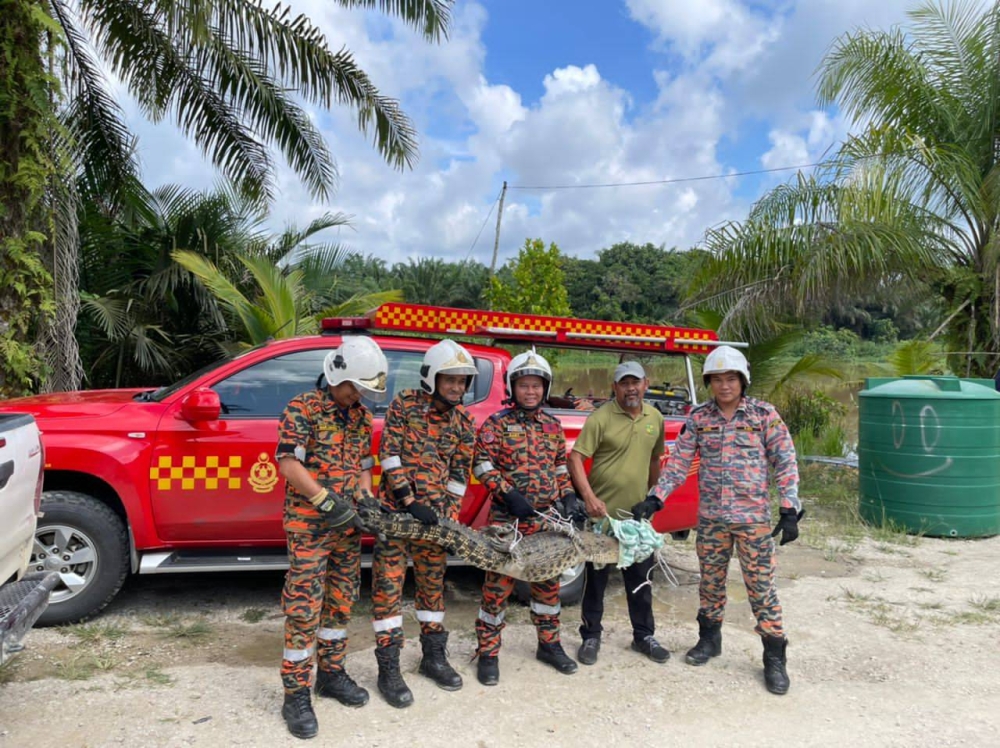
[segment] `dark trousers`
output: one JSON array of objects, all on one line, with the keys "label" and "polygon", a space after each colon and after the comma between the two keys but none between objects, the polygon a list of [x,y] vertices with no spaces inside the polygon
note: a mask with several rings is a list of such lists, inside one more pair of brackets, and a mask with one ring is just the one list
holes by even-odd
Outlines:
[{"label": "dark trousers", "polygon": [[[655,559],[651,556],[644,561],[636,563],[622,570],[622,574],[626,590],[627,604],[635,641],[641,641],[647,636],[653,635],[655,627],[652,606],[652,593],[650,585],[645,585],[635,593],[634,590],[645,582]],[[604,610],[604,596],[610,573],[615,566],[609,564],[598,570],[591,563],[587,563],[584,594],[582,602],[582,623],[579,630],[583,639],[600,638],[603,628],[601,623]]]}]

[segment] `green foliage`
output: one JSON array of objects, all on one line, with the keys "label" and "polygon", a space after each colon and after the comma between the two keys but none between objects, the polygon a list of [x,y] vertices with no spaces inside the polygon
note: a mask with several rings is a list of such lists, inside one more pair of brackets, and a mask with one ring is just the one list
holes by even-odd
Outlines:
[{"label": "green foliage", "polygon": [[571,315],[561,262],[562,257],[558,247],[554,242],[546,248],[542,239],[526,240],[517,257],[507,263],[498,277],[491,278],[486,295],[490,308],[502,311],[561,316]]},{"label": "green foliage", "polygon": [[[927,2],[910,12],[910,27],[882,31],[865,28],[846,33],[833,43],[818,72],[820,103],[839,106],[855,130],[825,169],[776,188],[755,205],[746,221],[709,230],[704,243],[711,256],[697,276],[692,296],[723,303],[728,317],[740,319],[746,328],[764,329],[783,319],[813,320],[845,299],[917,299],[911,306],[935,311],[941,323],[951,369],[965,376],[992,376],[1000,363],[1000,269],[997,250],[1000,207],[1000,5],[958,0],[945,4]],[[891,343],[893,330],[885,328],[879,337]]]},{"label": "green foliage", "polygon": [[594,260],[563,257],[563,266],[570,305],[576,317],[647,322],[678,321],[680,303],[700,258],[700,251],[667,250],[648,243],[641,245],[624,242],[598,252],[598,258]]},{"label": "green foliage", "polygon": [[29,391],[35,378],[44,374],[42,363],[31,342],[40,317],[54,313],[50,275],[40,259],[40,251],[52,229],[45,201],[47,188],[58,167],[50,148],[52,134],[60,131],[50,103],[59,94],[58,86],[46,69],[38,41],[53,30],[52,19],[35,3],[28,0],[11,0],[0,4],[0,174],[0,398],[15,396]]},{"label": "green foliage", "polygon": [[788,352],[793,355],[805,355],[814,354],[829,359],[844,361],[861,361],[884,360],[892,349],[886,342],[877,342],[873,340],[863,340],[854,331],[844,328],[836,329],[826,326],[803,330],[795,343],[790,347]]},{"label": "green foliage", "polygon": [[943,373],[941,365],[943,356],[934,342],[915,339],[899,343],[888,357],[888,362],[893,376],[902,376],[912,374],[939,374]]},{"label": "green foliage", "polygon": [[[819,437],[821,433],[832,425],[836,425],[836,420],[846,414],[846,407],[822,392],[797,388],[786,388],[776,400],[775,404],[792,435],[808,434],[814,437]],[[842,454],[839,448],[836,454]]]}]

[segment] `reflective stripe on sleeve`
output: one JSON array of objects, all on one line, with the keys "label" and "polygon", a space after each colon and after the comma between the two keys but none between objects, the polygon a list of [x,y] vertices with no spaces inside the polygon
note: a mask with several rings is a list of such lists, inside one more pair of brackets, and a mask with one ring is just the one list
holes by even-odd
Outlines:
[{"label": "reflective stripe on sleeve", "polygon": [[449,480],[446,485],[447,492],[459,497],[463,497],[466,491],[467,487],[465,483],[453,480]]},{"label": "reflective stripe on sleeve", "polygon": [[553,606],[543,604],[532,601],[530,604],[531,611],[540,615],[550,615],[554,616],[559,614],[561,610],[561,603]]},{"label": "reflective stripe on sleeve", "polygon": [[490,614],[482,609],[480,609],[478,615],[478,619],[489,625],[495,627],[499,627],[504,621],[506,611],[502,611],[497,615]]},{"label": "reflective stripe on sleeve", "polygon": [[417,609],[415,612],[417,620],[421,622],[433,622],[440,623],[444,621],[445,611],[434,611]]},{"label": "reflective stripe on sleeve", "polygon": [[488,472],[495,470],[492,462],[487,460],[480,463],[473,468],[473,474],[475,478],[480,479]]},{"label": "reflective stripe on sleeve", "polygon": [[362,470],[371,470],[374,466],[375,462],[373,457],[369,456],[364,458],[360,461],[360,466]]},{"label": "reflective stripe on sleeve", "polygon": [[317,638],[326,641],[333,641],[342,640],[347,638],[347,631],[343,629],[319,628],[317,632]]},{"label": "reflective stripe on sleeve", "polygon": [[375,632],[383,632],[395,629],[402,628],[403,620],[402,615],[373,621],[373,628]]},{"label": "reflective stripe on sleeve", "polygon": [[402,464],[400,456],[396,455],[393,455],[386,458],[382,461],[382,466],[383,470],[388,470],[401,468]]},{"label": "reflective stripe on sleeve", "polygon": [[302,650],[291,649],[285,648],[283,651],[283,659],[290,662],[300,662],[309,659],[313,653],[313,647]]},{"label": "reflective stripe on sleeve", "polygon": [[556,475],[561,475],[568,474],[568,467],[565,465],[560,465],[556,467],[555,472]]}]

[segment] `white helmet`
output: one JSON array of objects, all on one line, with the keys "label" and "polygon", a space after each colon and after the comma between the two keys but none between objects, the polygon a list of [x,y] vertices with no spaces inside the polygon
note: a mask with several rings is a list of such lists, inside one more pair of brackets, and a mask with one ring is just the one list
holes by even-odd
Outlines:
[{"label": "white helmet", "polygon": [[377,400],[386,393],[387,359],[378,345],[371,338],[356,336],[344,336],[339,347],[328,353],[324,360],[324,373],[328,384],[333,387],[345,381],[353,383],[364,396]]},{"label": "white helmet", "polygon": [[507,398],[513,401],[513,385],[519,377],[532,375],[541,377],[544,382],[544,388],[543,401],[548,399],[549,391],[552,380],[552,373],[550,365],[544,357],[533,351],[527,351],[516,356],[511,360],[506,373]]},{"label": "white helmet", "polygon": [[445,339],[432,346],[426,351],[420,371],[421,387],[427,393],[434,394],[436,387],[436,378],[437,374],[462,375],[467,375],[466,390],[471,387],[472,381],[477,372],[474,360],[467,350],[453,340]]},{"label": "white helmet", "polygon": [[743,378],[744,391],[750,384],[749,364],[743,353],[733,347],[724,345],[716,348],[706,357],[703,368],[703,380],[707,387],[711,373],[736,372]]}]

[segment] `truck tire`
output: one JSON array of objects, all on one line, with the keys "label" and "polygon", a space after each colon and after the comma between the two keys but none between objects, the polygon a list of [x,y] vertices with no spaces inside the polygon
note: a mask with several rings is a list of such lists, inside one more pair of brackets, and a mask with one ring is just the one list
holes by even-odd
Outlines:
[{"label": "truck tire", "polygon": [[40,626],[80,622],[89,619],[106,607],[119,591],[129,571],[129,548],[126,528],[121,518],[109,507],[95,498],[79,492],[56,490],[43,493],[41,503],[43,516],[39,519],[29,569],[36,571],[57,571],[60,575],[60,583],[51,593],[49,606],[38,620]]},{"label": "truck tire", "polygon": [[[573,605],[579,603],[583,597],[585,577],[584,570],[586,566],[582,563],[567,570],[561,575],[560,596],[561,603],[565,605]],[[526,605],[530,604],[530,583],[518,580],[515,584],[514,595],[518,601]]]}]

